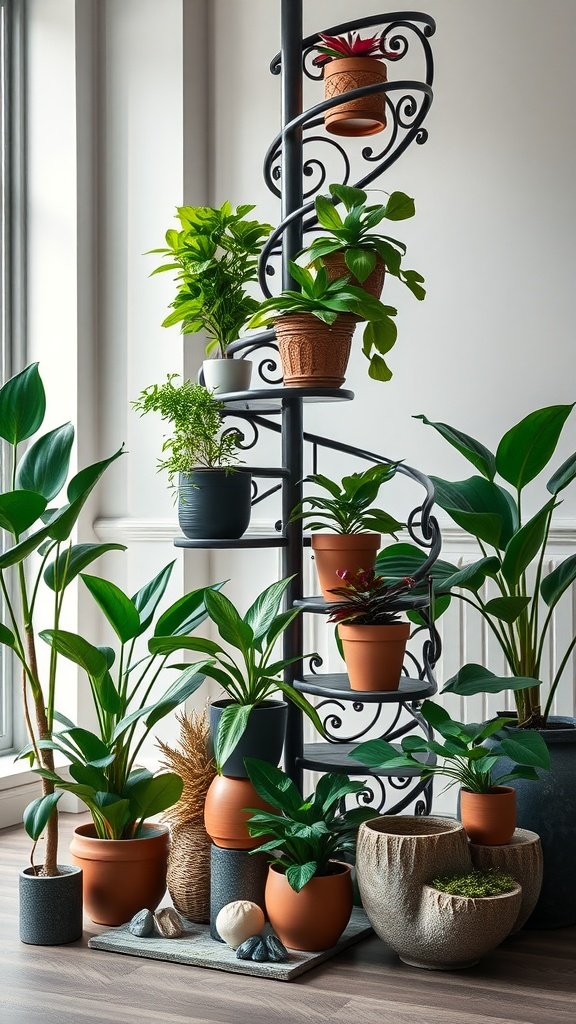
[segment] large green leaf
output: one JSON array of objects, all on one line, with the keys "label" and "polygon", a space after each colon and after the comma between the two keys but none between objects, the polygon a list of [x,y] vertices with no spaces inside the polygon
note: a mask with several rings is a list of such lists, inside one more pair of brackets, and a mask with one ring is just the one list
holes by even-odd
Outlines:
[{"label": "large green leaf", "polygon": [[107,664],[106,659],[100,651],[81,636],[68,631],[47,629],[39,633],[40,637],[59,653],[81,667],[91,678],[100,678],[107,670]]},{"label": "large green leaf", "polygon": [[278,614],[285,591],[294,577],[292,576],[274,583],[262,592],[246,612],[245,621],[252,630],[254,641],[259,642],[264,638]]},{"label": "large green leaf", "polygon": [[193,591],[179,599],[166,610],[157,620],[154,632],[155,636],[185,635],[198,627],[207,617],[207,612],[205,604],[205,595],[210,590],[220,589],[227,580],[212,587],[204,587]]},{"label": "large green leaf", "polygon": [[569,485],[576,477],[576,453],[574,453],[563,463],[550,479],[547,484],[547,488],[549,492],[555,495]]},{"label": "large green leaf", "polygon": [[352,248],[347,248],[345,254],[345,262],[348,269],[351,273],[362,285],[374,269],[376,264],[376,253],[368,251],[364,249]]},{"label": "large green leaf", "polygon": [[517,731],[501,740],[501,748],[510,759],[523,766],[530,766],[546,770],[550,769],[550,757],[548,748],[542,736],[537,731]]},{"label": "large green leaf", "polygon": [[108,467],[114,463],[124,453],[124,445],[110,457],[87,467],[74,476],[69,483],[67,490],[68,504],[64,506],[57,512],[48,525],[48,535],[61,542],[68,539],[91,492]]},{"label": "large green leaf", "polygon": [[189,666],[168,689],[160,699],[150,710],[146,720],[146,728],[150,729],[161,719],[184,703],[204,682],[205,676],[202,670],[210,662],[200,661]]},{"label": "large green leaf", "polygon": [[16,641],[13,633],[8,627],[1,623],[0,624],[0,645],[7,646],[15,650]]},{"label": "large green leaf", "polygon": [[172,573],[176,561],[172,561],[162,568],[158,574],[148,583],[133,595],[132,602],[140,616],[140,635],[150,626],[157,607],[164,594]]},{"label": "large green leaf", "polygon": [[208,590],[205,595],[205,604],[210,618],[214,621],[223,640],[241,651],[246,652],[253,641],[253,631],[249,624],[243,620],[230,600],[222,594],[217,592]]},{"label": "large green leaf", "polygon": [[294,782],[280,768],[259,759],[247,757],[244,762],[249,778],[257,793],[264,801],[280,811],[282,811],[289,817],[296,815],[302,804],[302,797]]},{"label": "large green leaf", "polygon": [[442,689],[442,693],[453,693],[463,696],[471,696],[481,693],[495,693],[510,690],[515,691],[530,688],[541,685],[541,681],[531,677],[499,677],[479,664],[469,663],[461,668],[455,675],[448,680]]},{"label": "large green leaf", "polygon": [[129,796],[131,813],[135,818],[142,819],[161,813],[176,804],[182,794],[183,786],[183,781],[176,773],[166,772],[147,778],[143,778],[130,787]]},{"label": "large green leaf", "polygon": [[[409,543],[402,542],[390,545],[378,553],[376,564],[377,572],[387,579],[400,579],[407,576],[411,577],[417,574],[423,564],[427,559],[427,554],[419,547]],[[436,585],[454,575],[458,570],[458,566],[443,560],[439,559],[430,567],[430,574],[434,580]]]},{"label": "large green leaf", "polygon": [[113,583],[98,577],[82,573],[81,578],[123,645],[137,636],[140,630],[140,617],[133,603],[122,590]]},{"label": "large green leaf", "polygon": [[393,221],[398,221],[411,218],[415,215],[415,208],[414,199],[399,191],[393,191],[390,195],[386,205],[386,219]]},{"label": "large green leaf", "polygon": [[576,554],[570,556],[559,565],[547,576],[542,581],[540,587],[540,592],[543,599],[550,609],[555,605],[562,595],[576,579]]},{"label": "large green leaf", "polygon": [[507,583],[512,587],[517,585],[524,572],[540,551],[547,538],[549,526],[549,516],[556,504],[554,497],[530,520],[513,535],[506,548],[502,564],[502,573]]},{"label": "large green leaf", "polygon": [[349,754],[350,758],[359,762],[369,768],[389,767],[414,768],[414,759],[400,752],[388,742],[382,739],[373,739],[357,745]]},{"label": "large green leaf", "polygon": [[489,481],[493,481],[496,471],[496,462],[495,457],[490,450],[474,438],[445,423],[430,421],[425,415],[421,414],[413,417],[432,427],[483,474]]},{"label": "large green leaf", "polygon": [[456,523],[481,541],[498,548],[504,548],[514,532],[514,523],[510,505],[501,488],[496,484],[482,477],[473,477],[460,481],[450,481],[432,476],[438,505],[445,510]]},{"label": "large green leaf", "polygon": [[168,655],[179,650],[186,650],[203,653],[211,655],[219,655],[224,649],[217,643],[209,639],[200,637],[176,636],[159,637],[155,636],[149,640],[148,647],[152,654]]},{"label": "large green leaf", "polygon": [[331,201],[324,196],[320,195],[316,197],[315,204],[317,218],[320,225],[328,230],[338,229],[343,227],[342,218]]},{"label": "large green leaf", "polygon": [[29,803],[24,811],[23,820],[26,831],[29,836],[34,842],[38,841],[63,792],[55,792],[38,798]]},{"label": "large green leaf", "polygon": [[220,718],[215,739],[215,757],[218,770],[222,771],[224,765],[229,757],[235,750],[246,729],[254,704],[245,704],[232,703],[226,706]]},{"label": "large green leaf", "polygon": [[450,576],[439,581],[435,586],[435,593],[439,595],[447,593],[456,587],[477,593],[488,577],[495,577],[501,566],[500,559],[494,556],[488,556],[480,559],[475,562],[465,566]]},{"label": "large green leaf", "polygon": [[86,761],[101,768],[103,762],[107,763],[111,753],[110,748],[106,745],[100,737],[86,729],[75,726],[73,729],[64,729],[60,735],[63,739],[69,738],[82,754]]},{"label": "large green leaf", "polygon": [[347,796],[360,793],[366,788],[364,782],[350,780],[347,776],[325,773],[320,779],[316,787],[314,798],[314,808],[318,809],[321,815],[325,816],[336,811],[341,801]]},{"label": "large green leaf", "polygon": [[113,550],[127,550],[125,545],[114,543],[86,543],[74,545],[60,554],[58,558],[48,565],[44,572],[44,580],[47,586],[54,591],[60,592],[85,568],[102,555]]},{"label": "large green leaf", "polygon": [[484,609],[488,614],[500,620],[510,624],[516,621],[522,613],[530,604],[530,597],[525,595],[520,595],[516,596],[507,596],[497,597],[492,599],[485,604]]},{"label": "large green leaf", "polygon": [[5,530],[17,537],[30,528],[42,515],[46,508],[47,502],[42,495],[30,490],[13,490],[0,495],[0,528]]},{"label": "large green leaf", "polygon": [[501,440],[496,453],[496,464],[499,474],[516,488],[521,489],[538,475],[547,464],[555,450],[564,425],[573,407],[573,404],[547,407],[531,413],[508,431]]},{"label": "large green leaf", "polygon": [[38,492],[49,502],[56,497],[64,486],[68,473],[71,451],[74,439],[74,429],[71,423],[65,423],[39,438],[25,453],[18,466],[16,477],[16,487]]},{"label": "large green leaf", "polygon": [[0,389],[0,436],[13,445],[21,442],[34,434],[40,427],[44,419],[46,404],[45,393],[38,369],[38,363],[33,363],[7,381]]},{"label": "large green leaf", "polygon": [[291,888],[298,894],[304,887],[315,875],[318,869],[318,865],[316,861],[309,861],[303,864],[292,864],[287,867],[286,872],[286,878]]}]

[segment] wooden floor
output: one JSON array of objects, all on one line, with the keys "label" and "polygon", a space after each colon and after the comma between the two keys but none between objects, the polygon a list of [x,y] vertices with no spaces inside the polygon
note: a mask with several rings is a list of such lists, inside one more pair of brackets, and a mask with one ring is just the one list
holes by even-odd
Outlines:
[{"label": "wooden floor", "polygon": [[[524,932],[507,942],[477,967],[467,971],[447,973],[421,971],[405,966],[376,938],[366,940],[331,962],[290,983],[261,980],[190,967],[140,960],[87,949],[87,939],[99,929],[86,920],[83,942],[63,947],[34,947],[21,944],[18,937],[18,874],[28,858],[28,841],[21,829],[0,831],[0,1021],[4,1024],[201,1024],[318,1024],[327,1020],[339,1024],[512,1024],[576,1024],[576,927],[553,932]],[[82,818],[69,815],[62,818],[62,851],[66,851],[71,830]]]}]

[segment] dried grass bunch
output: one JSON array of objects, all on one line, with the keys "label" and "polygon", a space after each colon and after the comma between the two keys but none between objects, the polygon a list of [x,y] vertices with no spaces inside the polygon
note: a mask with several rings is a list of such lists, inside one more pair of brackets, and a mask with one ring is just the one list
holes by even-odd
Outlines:
[{"label": "dried grass bunch", "polygon": [[180,727],[180,749],[174,749],[159,740],[158,745],[164,757],[162,766],[180,775],[184,784],[183,790],[180,800],[163,816],[173,827],[190,824],[203,824],[204,804],[207,791],[216,773],[215,763],[210,752],[208,720],[206,714],[193,712],[189,718],[184,712],[177,716],[177,721]]}]

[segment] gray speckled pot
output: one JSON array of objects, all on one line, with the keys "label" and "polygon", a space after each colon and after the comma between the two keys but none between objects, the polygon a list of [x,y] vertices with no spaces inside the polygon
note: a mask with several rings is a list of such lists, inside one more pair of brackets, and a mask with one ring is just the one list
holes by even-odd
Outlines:
[{"label": "gray speckled pot", "polygon": [[82,869],[68,865],[57,865],[61,875],[53,877],[44,877],[33,875],[31,867],[21,871],[19,879],[20,907],[20,937],[22,942],[35,945],[58,945],[76,941],[82,937]]},{"label": "gray speckled pot", "polygon": [[222,941],[216,929],[215,922],[219,911],[228,903],[238,900],[248,900],[257,904],[266,913],[264,896],[268,870],[268,856],[264,854],[251,855],[248,851],[220,848],[212,844],[211,853],[210,933],[213,940]]},{"label": "gray speckled pot", "polygon": [[251,506],[251,474],[240,469],[230,472],[220,469],[198,469],[189,474],[180,474],[178,514],[180,526],[185,536],[191,539],[238,539],[244,534],[250,522]]},{"label": "gray speckled pot", "polygon": [[[248,778],[244,762],[244,757],[255,757],[277,766],[282,756],[287,724],[288,704],[282,701],[267,700],[254,707],[249,716],[246,729],[237,746],[222,767],[222,774],[227,777]],[[218,730],[220,719],[225,708],[234,701],[227,699],[212,702],[209,710],[210,732],[210,741],[213,749]]]}]

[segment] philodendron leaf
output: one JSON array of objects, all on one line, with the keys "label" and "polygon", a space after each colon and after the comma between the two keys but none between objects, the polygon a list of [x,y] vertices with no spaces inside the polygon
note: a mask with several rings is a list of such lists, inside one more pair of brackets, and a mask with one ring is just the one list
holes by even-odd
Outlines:
[{"label": "philodendron leaf", "polygon": [[316,197],[315,204],[316,212],[319,224],[328,230],[330,230],[342,228],[342,218],[331,201],[324,196],[320,195]]},{"label": "philodendron leaf", "polygon": [[224,710],[220,718],[215,740],[215,757],[218,770],[222,771],[224,764],[236,748],[246,729],[254,704],[241,705],[236,703],[231,703]]},{"label": "philodendron leaf", "polygon": [[461,668],[455,675],[448,680],[442,689],[442,693],[453,693],[463,696],[471,696],[481,693],[495,693],[510,690],[515,691],[540,686],[542,681],[531,677],[503,677],[497,676],[482,666],[474,663],[469,663]]},{"label": "philodendron leaf", "polygon": [[166,772],[154,776],[150,778],[146,777],[141,779],[131,786],[129,792],[130,810],[134,818],[143,819],[160,813],[175,805],[182,795],[183,781],[176,773]]},{"label": "philodendron leaf", "polygon": [[294,782],[279,768],[267,762],[255,758],[245,757],[245,766],[250,780],[259,796],[268,804],[291,817],[297,814],[302,804],[302,797]]},{"label": "philodendron leaf", "polygon": [[513,587],[517,585],[524,572],[535,558],[545,543],[548,535],[550,514],[556,506],[555,499],[551,499],[539,512],[512,536],[506,548],[502,564],[502,574],[509,586]]},{"label": "philodendron leaf", "polygon": [[363,249],[350,248],[345,251],[345,262],[348,269],[354,277],[362,284],[363,284],[374,269],[376,264],[376,254]]},{"label": "philodendron leaf", "polygon": [[408,755],[403,754],[388,742],[382,739],[373,739],[357,745],[349,754],[350,758],[359,762],[369,768],[378,768],[384,766],[406,768],[414,768],[414,759]]},{"label": "philodendron leaf", "polygon": [[13,490],[0,495],[0,528],[5,530],[17,537],[26,531],[39,519],[46,508],[46,499],[40,494],[27,490]]},{"label": "philodendron leaf", "polygon": [[576,453],[574,453],[563,463],[550,479],[547,484],[547,488],[549,492],[555,495],[569,485],[576,477]]},{"label": "philodendron leaf", "polygon": [[451,481],[431,476],[435,489],[437,502],[459,526],[483,542],[497,548],[504,548],[514,533],[514,522],[511,506],[502,489],[496,484],[481,477],[473,477],[460,481]]},{"label": "philodendron leaf", "polygon": [[553,607],[568,588],[576,579],[576,555],[571,555],[559,565],[547,576],[542,581],[540,587],[540,592],[543,599],[550,609]]},{"label": "philodendron leaf", "polygon": [[71,423],[65,423],[39,438],[25,453],[18,466],[16,477],[16,486],[42,494],[47,502],[55,498],[64,486],[68,473],[71,451],[74,439],[74,429]]},{"label": "philodendron leaf", "polygon": [[113,550],[127,550],[125,545],[114,543],[88,543],[73,545],[65,551],[61,552],[60,556],[48,565],[44,573],[44,580],[47,586],[54,591],[60,592],[85,568],[102,555]]},{"label": "philodendron leaf", "polygon": [[38,430],[44,419],[46,404],[45,391],[38,369],[38,363],[33,363],[7,381],[0,389],[0,436],[13,445],[17,444],[31,436]]},{"label": "philodendron leaf", "polygon": [[449,576],[438,581],[435,586],[435,593],[440,595],[450,592],[455,586],[475,593],[481,588],[488,577],[495,577],[501,566],[499,558],[492,556],[488,556],[466,566]]},{"label": "philodendron leaf", "polygon": [[386,207],[386,219],[393,221],[398,221],[411,218],[415,215],[415,208],[414,199],[399,191],[396,191],[390,194]]},{"label": "philodendron leaf", "polygon": [[[409,543],[402,542],[388,546],[377,555],[376,570],[387,579],[400,579],[407,576],[412,577],[418,576],[427,557],[422,548]],[[437,587],[444,581],[458,572],[458,566],[440,559],[434,562],[429,571]]]},{"label": "philodendron leaf", "polygon": [[62,792],[55,792],[38,798],[31,802],[24,810],[23,819],[24,825],[27,833],[34,842],[39,840],[58,802],[62,795]]},{"label": "philodendron leaf", "polygon": [[510,624],[516,621],[522,613],[530,604],[531,597],[524,595],[517,596],[507,596],[497,597],[488,601],[484,607],[484,611],[500,620]]},{"label": "philodendron leaf", "polygon": [[496,453],[496,464],[499,474],[516,488],[521,489],[538,475],[547,464],[555,450],[564,425],[574,405],[572,404],[547,407],[531,413],[508,431],[501,440]]},{"label": "philodendron leaf", "polygon": [[413,417],[432,427],[483,474],[489,481],[493,481],[496,471],[496,460],[492,452],[476,439],[443,422],[431,422],[423,413]]},{"label": "philodendron leaf", "polygon": [[501,739],[501,747],[508,757],[519,765],[536,767],[546,770],[550,769],[550,757],[548,748],[542,736],[536,730],[524,731],[517,730],[511,735]]},{"label": "philodendron leaf", "polygon": [[122,644],[126,643],[137,636],[140,630],[140,616],[133,603],[122,590],[110,581],[87,574],[81,573],[81,578],[84,583],[112,627]]},{"label": "philodendron leaf", "polygon": [[291,864],[286,870],[286,878],[291,888],[298,894],[304,887],[314,876],[319,867],[316,861],[310,861],[303,864]]}]

